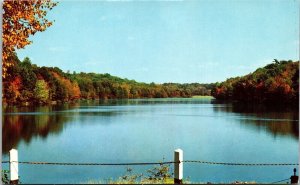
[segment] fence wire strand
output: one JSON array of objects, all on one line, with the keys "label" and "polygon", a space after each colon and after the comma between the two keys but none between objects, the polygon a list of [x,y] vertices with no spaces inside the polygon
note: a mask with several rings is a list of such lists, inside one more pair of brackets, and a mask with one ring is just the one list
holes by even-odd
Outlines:
[{"label": "fence wire strand", "polygon": [[224,165],[241,166],[285,166],[294,165],[298,165],[300,164],[292,163],[234,163],[218,162],[201,161],[197,160],[185,160],[182,162],[189,163],[199,163],[203,164],[220,165]]},{"label": "fence wire strand", "polygon": [[[84,166],[82,165],[91,166],[120,166],[125,165],[123,166],[132,165],[158,165],[169,164],[180,163],[178,162],[171,161],[165,162],[146,162],[126,163],[76,163],[56,162],[34,162],[22,161],[17,162],[21,164],[41,165],[79,165]],[[214,162],[195,160],[184,160],[183,163],[197,163],[201,164],[218,165],[222,165],[241,166],[291,166],[300,165],[297,163],[234,163],[218,162]],[[2,161],[2,163],[9,163],[9,161]]]},{"label": "fence wire strand", "polygon": [[[173,161],[167,162],[145,162],[127,163],[76,163],[58,162],[34,162],[22,161],[17,162],[20,164],[43,165],[70,165],[87,166],[120,166],[125,165],[123,166],[136,165],[155,165],[172,164],[177,162],[171,162]],[[7,163],[10,161],[4,161],[1,163]],[[15,162],[14,160],[13,162]]]},{"label": "fence wire strand", "polygon": [[272,182],[268,184],[273,184],[281,182],[288,180],[290,180],[290,178],[286,178],[288,179],[285,179],[273,182]]}]

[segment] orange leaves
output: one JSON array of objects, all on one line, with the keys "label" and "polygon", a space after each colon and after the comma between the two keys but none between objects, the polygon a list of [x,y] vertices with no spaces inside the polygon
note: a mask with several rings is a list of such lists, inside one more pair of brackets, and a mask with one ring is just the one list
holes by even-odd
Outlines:
[{"label": "orange leaves", "polygon": [[35,0],[37,1],[30,0],[26,1],[10,0],[4,0],[3,5],[3,14],[2,27],[3,31],[2,36],[3,43],[2,58],[3,63],[2,64],[3,71],[2,75],[4,79],[7,75],[7,68],[13,64],[8,60],[8,59],[16,49],[20,49],[32,43],[29,39],[29,35],[33,35],[37,32],[45,31],[48,27],[52,25],[52,22],[47,20],[46,17],[47,11],[52,9],[57,3],[52,2],[49,0]]},{"label": "orange leaves", "polygon": [[77,83],[73,83],[72,91],[73,95],[73,99],[79,99],[81,94],[80,91],[80,89]]},{"label": "orange leaves", "polygon": [[57,79],[62,87],[66,90],[67,94],[67,99],[70,100],[79,99],[80,97],[80,89],[77,83],[76,82],[72,82],[68,79],[61,76],[55,72],[52,72],[53,76]]},{"label": "orange leaves", "polygon": [[283,77],[277,76],[274,79],[274,80],[270,86],[269,92],[270,90],[270,92],[274,92],[281,93],[283,95],[287,95],[292,94],[292,89],[288,83],[286,83],[286,79],[281,78]]},{"label": "orange leaves", "polygon": [[11,82],[10,82],[8,87],[8,91],[11,95],[12,96],[11,99],[15,100],[20,97],[21,93],[20,93],[22,82],[20,77],[18,76]]},{"label": "orange leaves", "polygon": [[11,86],[12,86],[14,90],[19,91],[19,90],[21,87],[21,79],[18,75],[18,78],[17,76],[11,84]]}]

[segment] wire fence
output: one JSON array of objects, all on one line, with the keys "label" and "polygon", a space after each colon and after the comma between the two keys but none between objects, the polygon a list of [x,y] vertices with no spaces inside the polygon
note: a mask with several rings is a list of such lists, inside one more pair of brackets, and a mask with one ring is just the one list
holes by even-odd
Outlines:
[{"label": "wire fence", "polygon": [[[300,165],[297,163],[239,163],[219,162],[204,161],[198,160],[184,160],[180,162],[178,162],[173,161],[161,162],[142,162],[122,163],[81,163],[61,162],[44,162],[14,161],[2,161],[3,164],[8,163],[12,163],[16,162],[20,164],[39,165],[67,165],[86,166],[120,166],[141,165],[160,165],[181,163],[181,162],[186,163],[209,164],[207,165],[220,165],[241,166],[291,166]],[[268,183],[269,184],[274,184],[279,183],[290,180],[292,178],[285,178],[285,179],[272,182]]]},{"label": "wire fence", "polygon": [[[123,163],[81,163],[61,162],[34,162],[22,161],[18,161],[19,164],[41,165],[67,165],[96,166],[120,166],[125,165],[123,166],[134,165],[158,165],[171,164],[180,163],[178,162],[173,161],[161,162],[143,162]],[[184,160],[183,163],[197,163],[202,164],[217,165],[221,165],[240,166],[293,166],[300,165],[297,163],[238,163],[218,162],[203,161],[197,160]],[[9,161],[2,161],[2,163],[9,163]],[[18,162],[16,161],[11,161],[14,162]]]}]

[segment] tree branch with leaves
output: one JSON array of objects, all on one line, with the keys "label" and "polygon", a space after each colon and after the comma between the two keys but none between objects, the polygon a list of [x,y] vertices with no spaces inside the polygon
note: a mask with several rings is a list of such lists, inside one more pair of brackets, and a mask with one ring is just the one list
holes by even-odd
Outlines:
[{"label": "tree branch with leaves", "polygon": [[42,32],[52,25],[53,22],[47,19],[47,12],[57,5],[57,2],[53,2],[50,0],[30,0],[26,1],[14,0],[4,0],[3,5],[2,14],[3,12],[2,27],[2,64],[2,76],[4,79],[7,75],[7,68],[14,64],[10,59],[16,49],[21,49],[33,42],[28,38],[38,32]]}]

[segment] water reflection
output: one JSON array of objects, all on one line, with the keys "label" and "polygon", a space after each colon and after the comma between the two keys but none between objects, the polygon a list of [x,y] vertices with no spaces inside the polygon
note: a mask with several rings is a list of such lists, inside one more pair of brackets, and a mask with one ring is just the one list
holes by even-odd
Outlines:
[{"label": "water reflection", "polygon": [[[176,98],[172,99],[146,99],[124,100],[87,101],[83,101],[79,103],[52,106],[34,107],[6,107],[3,109],[4,113],[2,119],[2,139],[3,143],[2,148],[4,154],[7,154],[10,149],[18,146],[21,140],[29,144],[34,137],[46,138],[52,134],[60,134],[66,125],[74,123],[74,120],[77,119],[82,123],[90,117],[94,117],[93,123],[98,124],[103,123],[108,124],[107,120],[102,118],[109,117],[114,117],[118,115],[140,115],[144,111],[151,111],[151,105],[166,105],[166,109],[171,104],[199,104],[208,109],[213,109],[213,114],[199,116],[223,117],[221,118],[234,120],[238,123],[253,129],[260,130],[264,130],[271,134],[275,137],[279,136],[290,136],[295,139],[299,139],[299,127],[298,123],[299,117],[298,112],[288,107],[268,107],[261,105],[257,106],[241,104],[220,104],[209,98],[207,99]],[[195,117],[200,115],[191,115]]]},{"label": "water reflection", "polygon": [[[265,130],[270,133],[276,138],[278,136],[290,136],[298,140],[299,136],[299,116],[297,108],[293,107],[285,106],[273,106],[259,105],[247,104],[235,103],[231,103],[226,106],[213,106],[214,112],[234,114],[238,118],[238,122],[243,125],[255,129],[259,131],[261,130]],[[218,104],[218,102],[214,102],[212,103]]]},{"label": "water reflection", "polygon": [[[111,105],[111,101],[105,102],[100,102],[102,106],[99,107],[99,101],[86,101],[84,102],[68,104],[51,106],[31,107],[3,107],[2,126],[2,153],[7,154],[10,149],[18,146],[19,142],[23,141],[26,143],[30,143],[33,138],[38,137],[42,138],[47,138],[51,134],[57,134],[61,133],[66,123],[71,124],[76,117],[82,122],[92,116],[94,117],[98,117],[98,120],[94,122],[98,124],[102,117],[112,117],[117,115],[129,113],[127,109],[113,108],[107,105]],[[123,104],[129,101],[119,101]],[[120,103],[115,103],[113,104],[117,105]],[[81,103],[83,106],[81,107]]]},{"label": "water reflection", "polygon": [[[45,138],[50,134],[59,134],[62,130],[65,122],[71,121],[72,117],[59,115],[60,114],[46,114],[52,112],[53,107],[40,107],[35,109],[35,111],[39,112],[44,114],[30,115],[24,115],[20,114],[8,115],[4,114],[2,118],[2,149],[5,154],[13,147],[17,147],[20,141],[22,140],[26,143],[30,143],[30,142],[34,137],[38,137]],[[23,109],[24,112],[24,108],[20,108]],[[12,110],[8,110],[9,112]],[[32,108],[27,108],[30,109]]]}]

